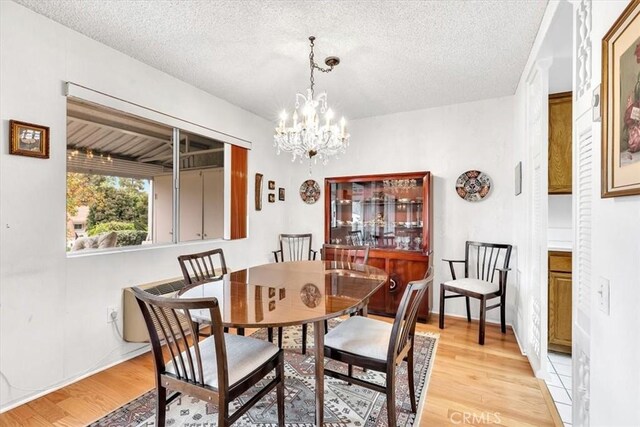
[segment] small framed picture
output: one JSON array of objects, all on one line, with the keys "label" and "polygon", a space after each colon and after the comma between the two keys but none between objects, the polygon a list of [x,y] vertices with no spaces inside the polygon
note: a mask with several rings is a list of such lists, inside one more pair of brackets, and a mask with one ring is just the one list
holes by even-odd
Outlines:
[{"label": "small framed picture", "polygon": [[268,189],[271,190],[275,190],[276,186],[275,185],[275,181],[270,180],[269,182],[268,180]]},{"label": "small framed picture", "polygon": [[274,203],[275,201],[275,193],[269,193],[268,196],[268,200],[270,203]]},{"label": "small framed picture", "polygon": [[49,159],[49,127],[32,124],[18,121],[10,120],[10,148],[9,153],[11,154],[34,157]]},{"label": "small framed picture", "polygon": [[275,298],[276,294],[276,289],[272,287],[269,287],[268,290],[268,294],[269,298]]},{"label": "small framed picture", "polygon": [[278,199],[281,201],[285,201],[285,189],[283,188],[279,188],[278,191]]}]

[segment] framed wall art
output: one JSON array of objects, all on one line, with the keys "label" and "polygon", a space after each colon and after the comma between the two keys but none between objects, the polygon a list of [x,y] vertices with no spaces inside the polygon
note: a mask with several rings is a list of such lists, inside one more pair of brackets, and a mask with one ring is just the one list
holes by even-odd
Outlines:
[{"label": "framed wall art", "polygon": [[271,190],[275,190],[276,186],[275,185],[275,181],[271,180],[269,180],[268,183],[268,189]]},{"label": "framed wall art", "polygon": [[640,0],[633,0],[613,25],[602,41],[602,82],[601,86],[602,124],[602,185],[601,194],[602,198],[631,195],[640,195]]},{"label": "framed wall art", "polygon": [[10,145],[9,154],[48,159],[50,146],[49,137],[49,127],[32,124],[13,120],[10,120]]},{"label": "framed wall art", "polygon": [[263,178],[263,174],[257,173],[256,172],[255,179],[255,210],[257,211],[261,211],[262,209],[262,190]]},{"label": "framed wall art", "polygon": [[268,196],[268,202],[270,203],[274,203],[275,201],[275,193],[269,193]]},{"label": "framed wall art", "polygon": [[283,188],[279,188],[278,191],[278,199],[281,201],[285,201],[285,189]]}]

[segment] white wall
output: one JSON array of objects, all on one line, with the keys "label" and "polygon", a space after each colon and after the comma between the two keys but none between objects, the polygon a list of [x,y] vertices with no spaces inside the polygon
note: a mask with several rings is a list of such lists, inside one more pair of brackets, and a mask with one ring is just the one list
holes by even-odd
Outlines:
[{"label": "white wall", "polygon": [[[271,144],[272,126],[267,121],[197,89],[11,2],[1,1],[0,6],[0,135],[4,135],[0,159],[0,369],[0,408],[5,408],[86,373],[122,359],[139,345],[123,344],[106,320],[106,306],[121,306],[121,289],[127,286],[181,275],[176,259],[179,254],[220,246],[224,248],[230,267],[237,268],[268,262],[278,233],[284,232],[288,203],[264,204],[261,213],[253,210],[253,176],[257,170],[282,187],[287,175],[286,160],[275,157]],[[249,238],[241,241],[196,243],[98,255],[66,258],[65,247],[66,99],[63,95],[63,84],[66,80],[251,141],[254,147],[249,156]],[[47,160],[8,155],[7,135],[9,118],[49,126],[51,130],[51,158]]]},{"label": "white wall", "polygon": [[[637,306],[640,298],[640,196],[621,197],[609,199],[600,199],[600,180],[596,178],[594,182],[593,213],[592,276],[591,365],[591,426],[626,426],[637,425],[640,415],[640,343],[638,339],[640,328],[640,311]],[[617,2],[592,2],[592,88],[596,88],[601,82],[601,40],[626,5],[627,1]],[[600,278],[610,279],[610,315],[601,312],[598,307],[599,296],[597,292]],[[593,147],[601,147],[601,122],[593,122]],[[593,159],[594,177],[599,177],[601,168],[601,151],[595,149]]]},{"label": "white wall", "polygon": [[[433,254],[435,270],[433,311],[438,312],[439,284],[449,279],[448,266],[441,262],[442,258],[463,258],[465,240],[513,243],[513,221],[514,167],[512,145],[513,97],[504,97],[482,101],[355,120],[349,124],[349,131],[352,136],[347,153],[339,159],[331,159],[327,166],[315,165],[311,177],[324,186],[324,177],[416,171],[431,171],[434,177],[434,223]],[[324,240],[323,222],[325,205],[321,201],[313,205],[305,205],[296,195],[295,212],[290,221],[292,232],[311,231],[317,250]],[[491,194],[483,202],[471,203],[460,198],[455,191],[455,182],[458,176],[469,169],[479,169],[489,174],[493,182]],[[297,189],[304,179],[309,179],[308,166],[295,163],[290,167],[296,174],[292,176],[291,187]],[[463,300],[447,300],[446,313],[461,315],[465,313]],[[499,321],[499,310],[492,310],[487,317],[492,321]],[[517,289],[511,285],[508,291],[508,300],[512,302]],[[472,310],[473,316],[478,317],[479,309],[475,301]],[[510,308],[506,321],[511,321]]]}]

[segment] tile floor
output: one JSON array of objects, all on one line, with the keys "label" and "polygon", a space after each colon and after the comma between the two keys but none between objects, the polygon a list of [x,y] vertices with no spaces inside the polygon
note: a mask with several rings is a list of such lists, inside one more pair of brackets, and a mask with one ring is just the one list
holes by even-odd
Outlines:
[{"label": "tile floor", "polygon": [[561,418],[565,426],[572,426],[572,401],[571,397],[572,379],[572,365],[571,356],[566,354],[549,352],[548,357],[549,363],[548,367],[549,373],[549,378],[546,382],[557,408]]}]

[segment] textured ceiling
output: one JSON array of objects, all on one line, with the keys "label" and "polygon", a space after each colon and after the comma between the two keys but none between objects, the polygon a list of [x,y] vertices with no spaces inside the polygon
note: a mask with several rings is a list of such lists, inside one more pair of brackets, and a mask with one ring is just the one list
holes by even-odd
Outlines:
[{"label": "textured ceiling", "polygon": [[276,120],[278,112],[293,105],[295,92],[308,88],[308,35],[316,35],[316,58],[321,64],[326,56],[338,55],[342,62],[331,74],[316,74],[317,91],[328,91],[330,105],[338,113],[352,119],[470,101],[513,94],[526,61],[546,6],[546,1],[521,0],[483,1],[301,1],[138,1],[16,0],[31,9],[171,75],[270,120]]}]

